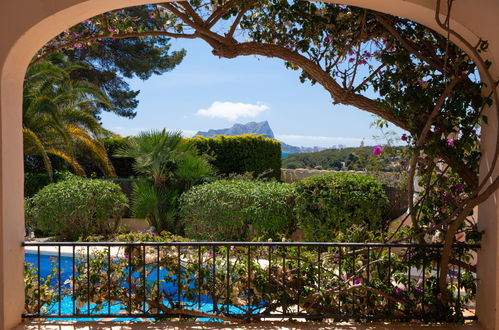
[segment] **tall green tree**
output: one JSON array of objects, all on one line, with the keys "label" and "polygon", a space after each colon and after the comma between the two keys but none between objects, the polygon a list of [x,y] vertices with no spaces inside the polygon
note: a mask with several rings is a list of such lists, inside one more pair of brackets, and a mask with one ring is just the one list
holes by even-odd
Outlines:
[{"label": "tall green tree", "polygon": [[173,69],[181,62],[185,55],[185,50],[171,51],[170,38],[164,36],[130,35],[126,39],[115,35],[130,32],[129,26],[122,25],[123,17],[132,18],[136,29],[141,29],[145,31],[154,31],[160,29],[165,20],[159,22],[156,17],[150,14],[151,10],[150,6],[137,6],[102,14],[80,23],[63,32],[46,44],[34,58],[33,63],[45,59],[47,54],[55,52],[65,54],[73,62],[83,63],[84,66],[70,73],[72,79],[90,82],[100,87],[107,95],[112,107],[102,103],[94,114],[97,118],[102,111],[112,112],[122,117],[133,118],[136,114],[136,109],[139,102],[137,98],[140,91],[132,89],[127,80],[136,77],[145,81],[153,75],[160,75]]},{"label": "tall green tree", "polygon": [[24,152],[25,156],[41,156],[46,170],[50,177],[53,171],[50,155],[60,158],[69,164],[76,174],[85,176],[84,168],[79,163],[77,157],[78,152],[84,151],[94,159],[108,176],[115,176],[115,172],[102,143],[101,138],[106,132],[95,118],[94,113],[100,105],[112,106],[106,96],[97,86],[87,82],[74,80],[69,77],[71,72],[82,67],[81,65],[72,65],[65,57],[57,56],[52,58],[53,61],[44,61],[30,67],[25,78],[23,102],[23,122]]},{"label": "tall green tree", "polygon": [[193,142],[182,138],[181,132],[175,131],[153,131],[141,132],[138,136],[128,140],[128,144],[124,149],[117,151],[117,156],[134,158],[134,170],[143,176],[143,180],[133,184],[132,209],[135,216],[147,218],[150,223],[158,232],[163,230],[174,231],[179,231],[177,220],[178,199],[181,193],[205,177],[211,175],[213,171],[207,160],[198,154]]}]

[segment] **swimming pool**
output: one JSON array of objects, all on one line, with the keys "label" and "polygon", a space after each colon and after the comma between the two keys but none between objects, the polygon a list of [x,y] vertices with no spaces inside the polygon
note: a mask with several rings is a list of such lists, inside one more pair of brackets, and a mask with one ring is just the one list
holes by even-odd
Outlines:
[{"label": "swimming pool", "polygon": [[[62,296],[59,303],[58,299],[39,314],[46,316],[48,320],[62,319],[66,320],[95,321],[103,319],[121,321],[138,321],[153,318],[142,317],[138,318],[128,317],[109,317],[108,314],[128,314],[127,299],[125,295],[122,301],[112,303],[102,302],[98,305],[93,303],[88,303],[78,308],[75,300],[71,293],[71,285],[73,280],[73,264],[86,263],[86,257],[80,256],[76,257],[61,255],[60,258],[56,255],[25,253],[25,262],[30,264],[38,271],[42,283],[50,276],[50,286],[57,291],[60,283],[61,291],[69,293]],[[160,280],[159,289],[167,295],[178,298],[172,303],[176,304],[180,302],[184,308],[193,308],[197,311],[209,313],[215,313],[220,310],[233,315],[244,314],[248,311],[244,307],[221,304],[214,304],[212,297],[208,294],[201,294],[194,299],[190,297],[184,297],[182,292],[180,292],[177,285],[177,274],[171,274],[168,270],[157,268],[149,270],[145,279],[149,286],[157,287],[157,278],[169,280]],[[193,273],[190,280],[183,283],[190,289],[194,289]],[[130,276],[134,280],[141,279],[142,274],[134,271]],[[195,320],[199,321],[219,321],[218,319],[201,317]],[[165,299],[161,303],[167,307],[171,307],[172,302]],[[122,282],[122,289],[129,289],[129,283]],[[148,310],[149,306],[144,302],[143,310]],[[52,276],[54,267],[57,271],[57,276]],[[75,273],[74,278],[78,278],[79,274]],[[78,317],[71,316],[78,313]]]}]

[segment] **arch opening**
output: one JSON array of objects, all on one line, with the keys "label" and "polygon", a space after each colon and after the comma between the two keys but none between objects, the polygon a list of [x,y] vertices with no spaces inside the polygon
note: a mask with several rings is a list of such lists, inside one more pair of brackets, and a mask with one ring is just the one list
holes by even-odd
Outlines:
[{"label": "arch opening", "polygon": [[[82,6],[88,10],[97,10],[94,2],[88,1],[92,4],[80,4],[55,13],[52,18],[39,23],[32,28],[32,34],[28,31],[20,42],[16,43],[12,52],[6,58],[5,64],[2,68],[2,83],[0,93],[2,98],[1,102],[2,116],[2,136],[10,136],[12,145],[7,146],[5,142],[2,145],[2,151],[10,152],[15,156],[11,159],[17,160],[18,165],[21,158],[18,151],[14,150],[16,146],[18,147],[22,141],[19,141],[20,137],[19,133],[14,132],[14,128],[9,126],[5,120],[20,123],[19,112],[13,111],[4,111],[7,107],[10,109],[20,109],[20,105],[22,85],[23,66],[26,67],[29,60],[28,56],[30,52],[26,52],[26,48],[33,50],[32,40],[40,43],[41,36],[38,34],[41,26],[50,25],[49,21],[56,19],[59,23],[68,21],[61,19],[63,16],[68,17],[75,23],[77,19],[83,19],[80,14],[83,10],[78,6]],[[419,9],[411,14],[416,16],[416,12],[422,15],[421,21],[429,21],[430,14],[433,14],[432,9],[423,5],[410,3],[410,4],[405,3],[404,10],[408,7]],[[22,219],[22,207],[14,207],[10,213],[6,214],[18,219]],[[4,164],[3,172],[6,173],[12,171],[16,172],[14,162],[10,164]],[[13,175],[12,182],[17,178],[18,180],[20,175]],[[470,35],[469,30],[463,28],[467,35]],[[22,42],[30,42],[29,48]],[[19,191],[13,195],[19,195]],[[106,4],[99,4],[99,6],[103,6]],[[363,1],[359,1],[360,6]],[[390,7],[392,12],[394,7]],[[7,87],[6,83],[11,83]],[[6,179],[6,184],[10,179]],[[102,7],[98,11],[102,11]],[[5,141],[3,137],[1,141]]]}]

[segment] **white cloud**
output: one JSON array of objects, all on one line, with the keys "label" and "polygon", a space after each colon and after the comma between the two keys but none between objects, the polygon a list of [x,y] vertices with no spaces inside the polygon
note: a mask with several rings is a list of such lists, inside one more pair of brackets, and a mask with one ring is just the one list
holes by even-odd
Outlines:
[{"label": "white cloud", "polygon": [[216,101],[207,109],[199,109],[196,114],[207,117],[222,118],[234,121],[241,117],[255,117],[262,112],[267,110],[270,108],[266,105],[262,104],[254,104],[227,102],[222,102]]}]

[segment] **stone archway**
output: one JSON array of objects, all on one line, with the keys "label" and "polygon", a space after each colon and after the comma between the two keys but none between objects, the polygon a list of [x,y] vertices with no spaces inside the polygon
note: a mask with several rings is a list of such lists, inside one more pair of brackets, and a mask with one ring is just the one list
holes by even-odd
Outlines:
[{"label": "stone archway", "polygon": [[[10,329],[19,323],[24,301],[22,266],[23,254],[21,244],[24,234],[23,195],[22,118],[22,87],[24,75],[30,59],[41,46],[61,31],[87,18],[109,10],[124,7],[159,2],[154,0],[3,0],[0,4],[0,108],[0,293],[0,329]],[[479,284],[478,313],[481,323],[488,329],[499,329],[499,311],[496,307],[499,300],[499,243],[497,239],[499,235],[499,193],[497,193],[479,207],[479,220],[481,228],[485,230],[479,262]],[[499,75],[499,24],[497,20],[499,14],[499,3],[494,0],[469,1],[457,0],[454,5],[451,26],[469,42],[474,45],[480,39],[487,40],[489,44],[488,59],[493,63],[491,73],[496,80]],[[367,8],[394,15],[405,17],[439,31],[435,18],[435,0],[328,0],[332,2]],[[486,172],[493,156],[494,142],[498,129],[498,122],[491,122],[482,132],[482,144],[483,154],[481,168],[482,173]]]}]

